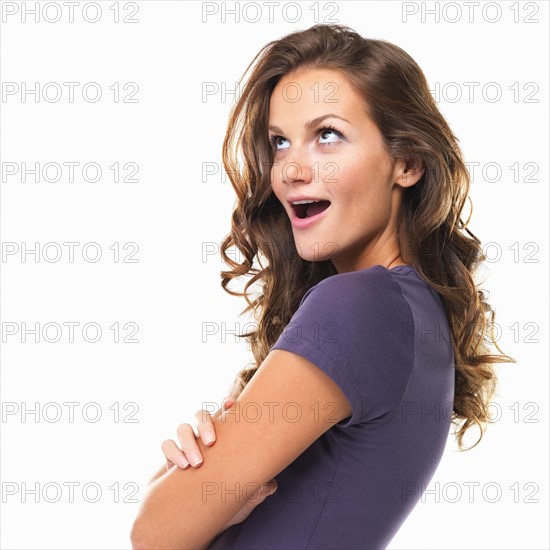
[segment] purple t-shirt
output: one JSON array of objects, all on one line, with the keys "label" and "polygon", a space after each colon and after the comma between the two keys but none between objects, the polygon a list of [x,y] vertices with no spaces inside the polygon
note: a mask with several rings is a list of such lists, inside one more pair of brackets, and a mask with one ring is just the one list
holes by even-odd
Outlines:
[{"label": "purple t-shirt", "polygon": [[[306,292],[290,322],[271,349],[285,349],[305,357],[335,381],[352,405],[352,414],[329,429],[275,477],[278,483],[277,491],[256,507],[246,520],[222,532],[208,549],[268,550],[273,549],[377,549],[386,547],[419,500],[430,481],[441,459],[449,433],[454,391],[454,356],[449,325],[440,296],[409,265],[387,268],[376,265],[367,269],[337,274],[324,279]],[[317,410],[319,421],[330,416],[334,409],[320,404]]]}]

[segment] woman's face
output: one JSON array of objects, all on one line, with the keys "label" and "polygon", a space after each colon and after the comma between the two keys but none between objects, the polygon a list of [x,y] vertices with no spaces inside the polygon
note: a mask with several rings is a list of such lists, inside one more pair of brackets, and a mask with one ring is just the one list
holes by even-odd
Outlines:
[{"label": "woman's face", "polygon": [[[310,69],[288,74],[279,81],[271,96],[269,119],[269,135],[274,151],[274,160],[271,172],[271,182],[274,193],[283,206],[291,221],[297,252],[306,261],[320,261],[330,259],[339,273],[367,268],[378,264],[390,267],[406,263],[401,260],[397,237],[396,217],[403,187],[413,185],[421,176],[415,170],[404,173],[404,163],[392,160],[383,146],[382,134],[367,114],[363,98],[339,72],[326,69]],[[294,206],[290,203],[302,199],[323,200],[315,206]]]}]

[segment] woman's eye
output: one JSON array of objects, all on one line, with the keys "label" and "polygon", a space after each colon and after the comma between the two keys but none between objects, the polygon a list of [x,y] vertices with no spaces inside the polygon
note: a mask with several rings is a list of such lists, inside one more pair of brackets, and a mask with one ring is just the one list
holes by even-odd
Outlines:
[{"label": "woman's eye", "polygon": [[[334,128],[330,127],[324,127],[326,128],[321,128],[318,132],[321,144],[335,143],[339,140],[343,140],[344,139],[342,134]],[[280,150],[285,149],[289,147],[287,139],[282,136],[274,135],[269,138],[271,146],[274,150]],[[279,145],[284,145],[284,142],[287,142],[286,146],[279,147]]]},{"label": "woman's eye", "polygon": [[281,136],[275,136],[277,135],[270,137],[270,142],[273,149],[278,150],[283,149],[288,147],[283,147],[279,148],[278,145],[280,144],[279,140],[287,141],[286,139]]},{"label": "woman's eye", "polygon": [[337,140],[342,138],[342,134],[333,128],[323,128],[320,133],[320,139],[324,139],[327,133],[330,137],[331,133],[333,138],[328,141],[319,141],[322,143],[331,143],[337,141]]}]

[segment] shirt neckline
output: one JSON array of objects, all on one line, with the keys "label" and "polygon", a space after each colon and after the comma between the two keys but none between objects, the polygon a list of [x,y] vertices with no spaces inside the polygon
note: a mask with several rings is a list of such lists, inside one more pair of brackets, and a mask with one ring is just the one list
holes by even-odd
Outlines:
[{"label": "shirt neckline", "polygon": [[[414,269],[414,267],[413,266],[409,264],[404,264],[406,265],[399,265],[389,269],[388,268],[384,268],[390,271],[392,271],[398,269]],[[382,267],[384,267],[383,265]]]}]

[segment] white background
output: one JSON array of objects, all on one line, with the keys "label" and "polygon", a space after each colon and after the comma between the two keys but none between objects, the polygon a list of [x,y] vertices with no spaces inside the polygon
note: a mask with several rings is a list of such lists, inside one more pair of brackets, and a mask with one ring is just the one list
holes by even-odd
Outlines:
[{"label": "white background", "polygon": [[[72,23],[68,7],[56,2],[38,16],[21,14],[36,3],[2,3],[1,47],[2,275],[2,419],[1,458],[2,496],[1,548],[129,548],[129,529],[147,480],[163,462],[159,444],[206,402],[220,403],[237,371],[253,359],[243,338],[239,343],[228,330],[244,330],[248,317],[239,315],[247,304],[221,290],[219,271],[225,268],[216,249],[229,230],[234,194],[229,181],[220,173],[204,177],[203,163],[220,163],[222,141],[234,94],[203,96],[204,83],[231,90],[257,51],[269,41],[319,22],[347,23],[365,37],[385,39],[402,47],[421,65],[445,117],[460,140],[467,162],[476,163],[470,195],[475,206],[469,228],[481,239],[491,257],[482,276],[500,328],[499,345],[519,363],[499,365],[500,385],[494,409],[499,418],[476,449],[458,453],[452,437],[424,502],[420,502],[391,543],[390,548],[548,548],[548,128],[548,2],[475,2],[470,6],[454,2],[318,2],[299,2],[299,10],[280,1],[270,24],[267,6],[261,1],[241,12],[239,22],[218,3],[172,1],[118,3],[120,22],[114,23],[116,2],[101,2],[99,20],[94,6],[77,5]],[[64,171],[59,182],[21,178],[21,164],[79,162],[73,183]],[[57,262],[20,253],[36,244],[57,243],[63,254]],[[32,94],[22,95],[21,87],[31,88],[57,82],[63,94],[56,102]],[[110,165],[138,164],[137,182],[114,182]],[[103,176],[95,184],[82,178],[81,166],[89,162],[100,164]],[[136,323],[138,343],[114,342],[113,323],[120,323],[120,338],[132,336],[125,323]],[[81,326],[97,322],[103,333],[97,344],[85,341]],[[22,342],[23,322],[29,328],[54,323],[36,344],[32,333]],[[103,256],[95,263],[82,257],[85,243],[98,243]],[[103,96],[95,103],[82,98],[86,83],[98,83]],[[125,243],[137,243],[136,263],[123,262]],[[139,86],[134,103],[123,101],[133,89],[122,88],[131,81]],[[66,82],[76,82],[74,102],[70,102]],[[74,263],[69,261],[67,242],[76,242]],[[64,323],[77,322],[73,343]],[[113,243],[120,243],[120,261],[114,262]],[[114,101],[112,85],[120,84],[119,102]],[[38,416],[21,414],[38,403]],[[72,423],[67,402],[77,403]],[[55,343],[55,326],[65,328]],[[204,337],[207,325],[217,332]],[[55,258],[55,244],[46,249]],[[68,484],[75,487],[72,503]]]}]

